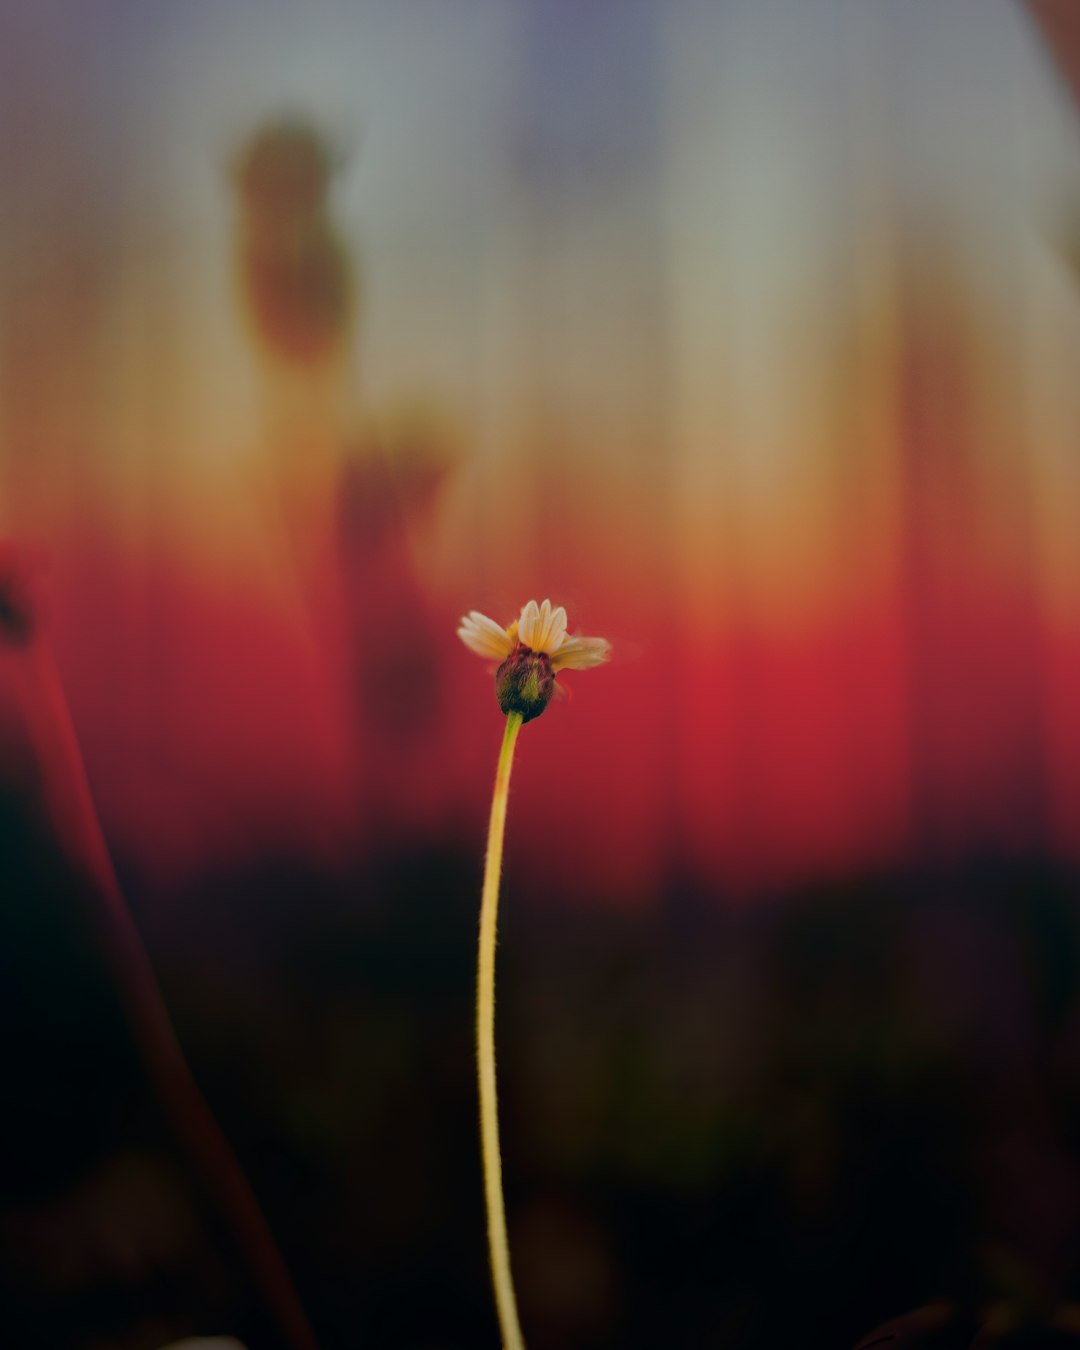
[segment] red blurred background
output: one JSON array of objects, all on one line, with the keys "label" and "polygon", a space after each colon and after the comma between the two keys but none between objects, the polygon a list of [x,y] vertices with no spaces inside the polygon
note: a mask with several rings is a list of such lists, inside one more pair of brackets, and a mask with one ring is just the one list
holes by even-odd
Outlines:
[{"label": "red blurred background", "polygon": [[[1073,116],[1021,11],[953,6],[924,19],[887,4],[741,7],[452,7],[436,22],[425,5],[249,23],[208,6],[150,21],[123,3],[76,9],[57,4],[7,18],[3,388],[4,526],[48,548],[52,630],[103,816],[118,852],[153,873],[292,837],[299,851],[358,838],[380,811],[403,833],[477,828],[496,728],[451,631],[462,608],[485,607],[508,621],[528,596],[550,594],[616,643],[617,662],[529,742],[529,756],[576,761],[555,792],[537,791],[517,828],[557,834],[594,891],[644,904],[676,863],[739,893],[939,853],[1047,851],[1073,859],[1080,748],[1072,701],[1078,634],[1074,429]],[[587,813],[588,850],[564,833]],[[551,776],[540,761],[521,789]]]}]

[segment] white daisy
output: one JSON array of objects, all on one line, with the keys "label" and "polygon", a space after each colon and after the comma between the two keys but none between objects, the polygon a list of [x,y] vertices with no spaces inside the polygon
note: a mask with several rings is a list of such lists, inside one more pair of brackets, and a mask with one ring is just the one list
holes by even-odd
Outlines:
[{"label": "white daisy", "polygon": [[605,662],[610,656],[610,644],[604,639],[567,634],[567,616],[564,607],[552,608],[550,600],[546,599],[539,605],[532,599],[524,606],[518,619],[505,629],[495,621],[474,610],[462,619],[457,634],[469,649],[486,659],[504,661],[520,646],[549,659],[552,673],[565,669],[583,670],[593,668]]}]

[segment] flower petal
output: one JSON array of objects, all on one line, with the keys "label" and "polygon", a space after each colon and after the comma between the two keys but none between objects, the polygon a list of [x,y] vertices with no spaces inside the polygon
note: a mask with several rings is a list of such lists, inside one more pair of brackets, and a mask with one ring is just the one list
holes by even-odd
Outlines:
[{"label": "flower petal", "polygon": [[536,650],[534,643],[534,637],[540,622],[540,610],[535,601],[531,599],[522,609],[518,622],[518,636],[520,641],[531,649]]},{"label": "flower petal", "polygon": [[611,645],[606,639],[589,637],[575,636],[564,639],[551,658],[552,670],[556,672],[562,669],[586,670],[601,665],[609,659],[611,652]]},{"label": "flower petal", "polygon": [[551,655],[556,653],[566,638],[567,616],[565,609],[560,606],[552,611],[547,631],[543,638],[540,650],[544,651]]},{"label": "flower petal", "polygon": [[533,600],[523,608],[519,626],[519,639],[533,651],[552,655],[557,650],[565,635],[567,619],[566,612],[561,606],[553,609],[549,599],[545,599],[538,608]]},{"label": "flower petal", "polygon": [[509,634],[498,623],[478,611],[471,611],[468,615],[463,617],[456,634],[468,648],[479,656],[500,661],[506,658],[513,649],[514,643]]}]

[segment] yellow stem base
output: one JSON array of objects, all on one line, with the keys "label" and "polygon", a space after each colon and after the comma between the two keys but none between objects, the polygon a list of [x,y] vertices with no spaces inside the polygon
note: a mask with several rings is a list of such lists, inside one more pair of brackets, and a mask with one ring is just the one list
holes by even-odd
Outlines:
[{"label": "yellow stem base", "polygon": [[481,903],[478,963],[476,1025],[482,1158],[488,1229],[489,1255],[503,1350],[525,1350],[511,1274],[503,1193],[498,1124],[494,1036],[494,973],[498,900],[509,783],[516,740],[522,724],[521,714],[511,713],[507,718],[497,770],[491,810]]}]

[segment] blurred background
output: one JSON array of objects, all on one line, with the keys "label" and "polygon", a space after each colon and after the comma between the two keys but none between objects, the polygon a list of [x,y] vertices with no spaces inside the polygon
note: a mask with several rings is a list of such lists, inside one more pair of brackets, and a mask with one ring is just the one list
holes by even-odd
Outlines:
[{"label": "blurred background", "polygon": [[[36,573],[37,641],[51,644],[106,839],[192,1068],[246,1168],[326,1349],[453,1350],[497,1344],[485,1257],[471,1041],[474,949],[486,810],[502,728],[489,675],[453,634],[468,608],[509,622],[530,596],[566,605],[573,629],[610,638],[616,655],[522,736],[510,812],[496,1021],[510,1239],[530,1347],[849,1347],[878,1321],[936,1297],[1046,1311],[1080,1294],[1080,141],[1076,14],[1052,0],[481,0],[41,1],[0,11],[0,529]],[[255,1350],[280,1344],[225,1229],[156,1106],[56,831],[17,686],[25,649],[10,642],[0,665],[0,1001],[4,1025],[0,1187],[0,1305],[15,1346],[149,1350],[180,1334],[231,1332]]]}]

